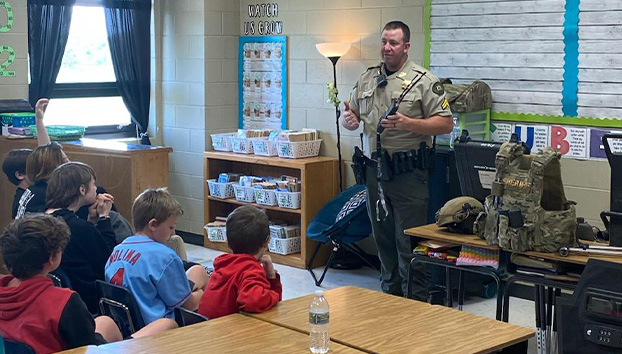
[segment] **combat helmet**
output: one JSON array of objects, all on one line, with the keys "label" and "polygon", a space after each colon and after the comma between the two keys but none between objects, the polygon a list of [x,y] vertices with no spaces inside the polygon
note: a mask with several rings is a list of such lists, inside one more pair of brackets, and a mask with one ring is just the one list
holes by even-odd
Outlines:
[{"label": "combat helmet", "polygon": [[484,210],[482,203],[472,197],[467,196],[463,196],[448,200],[442,208],[437,211],[435,216],[436,224],[440,227],[447,227],[452,232],[469,234],[473,234],[473,224],[478,214]]}]

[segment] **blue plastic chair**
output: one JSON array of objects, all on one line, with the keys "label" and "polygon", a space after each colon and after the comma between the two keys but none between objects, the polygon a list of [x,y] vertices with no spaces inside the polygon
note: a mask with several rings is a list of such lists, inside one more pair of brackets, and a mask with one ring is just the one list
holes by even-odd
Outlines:
[{"label": "blue plastic chair", "polygon": [[[365,185],[355,185],[345,190],[325,205],[316,215],[307,228],[307,237],[318,243],[314,252],[307,265],[308,270],[314,279],[316,286],[320,286],[336,254],[342,247],[353,254],[374,269],[379,270],[377,265],[372,264],[363,250],[355,243],[369,236],[372,232],[371,224],[367,214]],[[321,246],[327,243],[332,243],[332,252],[319,280],[311,268]]]},{"label": "blue plastic chair", "polygon": [[145,323],[137,303],[132,293],[126,288],[112,284],[97,279],[96,284],[98,293],[100,310],[102,315],[106,315],[112,318],[118,326],[124,339],[144,327]]}]

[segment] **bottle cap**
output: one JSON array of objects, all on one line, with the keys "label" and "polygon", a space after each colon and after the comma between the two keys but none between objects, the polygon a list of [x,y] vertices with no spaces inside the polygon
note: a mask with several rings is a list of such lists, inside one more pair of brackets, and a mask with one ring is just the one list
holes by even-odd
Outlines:
[{"label": "bottle cap", "polygon": [[316,297],[323,296],[324,294],[324,290],[315,290],[314,294],[315,294]]}]

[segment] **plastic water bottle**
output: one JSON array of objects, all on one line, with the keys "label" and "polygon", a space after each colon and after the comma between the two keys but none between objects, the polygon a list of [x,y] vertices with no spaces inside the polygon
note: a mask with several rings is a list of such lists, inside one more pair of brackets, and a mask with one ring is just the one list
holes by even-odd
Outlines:
[{"label": "plastic water bottle", "polygon": [[454,146],[454,141],[455,139],[460,137],[461,132],[459,124],[458,119],[459,118],[455,117],[453,119],[453,127],[452,131],[450,135],[450,140],[449,144],[452,149]]},{"label": "plastic water bottle", "polygon": [[325,299],[323,290],[316,290],[314,298],[310,305],[309,313],[310,333],[310,351],[315,354],[323,354],[329,352],[329,306],[327,300]]}]

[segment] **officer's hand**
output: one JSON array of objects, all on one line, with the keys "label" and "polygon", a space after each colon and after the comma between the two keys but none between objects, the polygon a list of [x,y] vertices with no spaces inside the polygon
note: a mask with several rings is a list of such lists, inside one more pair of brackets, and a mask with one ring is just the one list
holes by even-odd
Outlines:
[{"label": "officer's hand", "polygon": [[409,126],[410,124],[411,118],[408,117],[397,111],[396,114],[388,116],[387,118],[382,120],[381,124],[385,129],[390,130],[411,130]]},{"label": "officer's hand", "polygon": [[360,124],[360,120],[350,109],[348,100],[344,102],[345,108],[345,110],[343,114],[343,120],[342,124],[346,129],[351,130],[357,130]]}]

